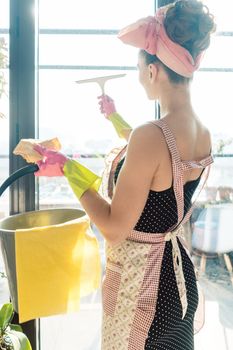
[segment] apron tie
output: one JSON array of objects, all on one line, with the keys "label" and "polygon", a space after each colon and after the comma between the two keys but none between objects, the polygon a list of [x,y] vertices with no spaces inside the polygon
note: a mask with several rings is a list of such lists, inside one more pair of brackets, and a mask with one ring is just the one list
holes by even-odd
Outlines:
[{"label": "apron tie", "polygon": [[187,297],[187,292],[186,288],[185,281],[182,264],[182,258],[180,250],[177,239],[177,237],[180,237],[184,239],[184,233],[183,226],[179,226],[179,228],[174,231],[168,232],[165,236],[165,241],[171,241],[172,245],[172,252],[174,269],[177,285],[181,303],[182,307],[182,319],[184,318],[187,311],[188,304]]}]

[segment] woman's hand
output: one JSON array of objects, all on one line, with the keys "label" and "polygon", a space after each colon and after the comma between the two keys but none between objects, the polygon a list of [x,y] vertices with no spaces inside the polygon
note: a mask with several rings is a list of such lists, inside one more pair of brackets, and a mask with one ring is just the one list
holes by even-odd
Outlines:
[{"label": "woman's hand", "polygon": [[104,115],[107,120],[111,114],[116,113],[116,109],[114,101],[110,96],[106,95],[102,95],[97,98],[99,99],[100,111]]},{"label": "woman's hand", "polygon": [[43,156],[43,159],[37,162],[38,167],[39,165],[39,169],[36,173],[35,171],[35,176],[46,176],[50,177],[57,176],[64,176],[63,169],[65,164],[69,158],[64,155],[61,153],[56,151],[50,150],[38,144],[34,146],[34,148],[39,154]]}]

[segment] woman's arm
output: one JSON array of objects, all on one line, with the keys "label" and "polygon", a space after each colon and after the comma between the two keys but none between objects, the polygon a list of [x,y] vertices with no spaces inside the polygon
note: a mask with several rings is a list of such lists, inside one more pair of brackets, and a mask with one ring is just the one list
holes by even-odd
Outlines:
[{"label": "woman's arm", "polygon": [[152,127],[148,123],[133,130],[129,142],[125,161],[120,172],[111,204],[110,204],[94,190],[87,190],[80,199],[81,204],[93,223],[97,226],[107,241],[111,244],[117,244],[124,240],[129,234],[136,224],[144,208],[152,182],[153,177],[159,165],[159,158],[161,143],[161,134],[157,128]]},{"label": "woman's arm", "polygon": [[120,138],[124,138],[127,142],[129,139],[129,137],[132,131],[132,127],[124,120],[120,114],[116,112],[116,109],[114,101],[110,96],[106,95],[102,95],[98,97],[99,101],[100,109],[101,113],[104,114],[105,118],[112,122],[113,127],[114,126],[115,130]]}]

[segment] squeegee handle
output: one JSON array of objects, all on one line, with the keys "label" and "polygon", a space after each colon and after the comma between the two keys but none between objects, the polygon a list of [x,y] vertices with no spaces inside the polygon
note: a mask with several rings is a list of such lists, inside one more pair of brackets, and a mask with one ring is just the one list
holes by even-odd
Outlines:
[{"label": "squeegee handle", "polygon": [[100,87],[102,92],[102,95],[105,95],[105,91],[104,86],[105,88],[105,82],[107,81],[98,81]]}]

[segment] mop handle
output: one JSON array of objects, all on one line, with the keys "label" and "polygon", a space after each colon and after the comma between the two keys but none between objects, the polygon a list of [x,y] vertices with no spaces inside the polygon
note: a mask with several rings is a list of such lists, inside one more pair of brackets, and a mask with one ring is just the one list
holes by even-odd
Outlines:
[{"label": "mop handle", "polygon": [[6,189],[15,181],[21,177],[28,174],[33,173],[39,170],[39,168],[37,164],[31,164],[19,169],[10,175],[3,183],[0,187],[0,197]]}]

